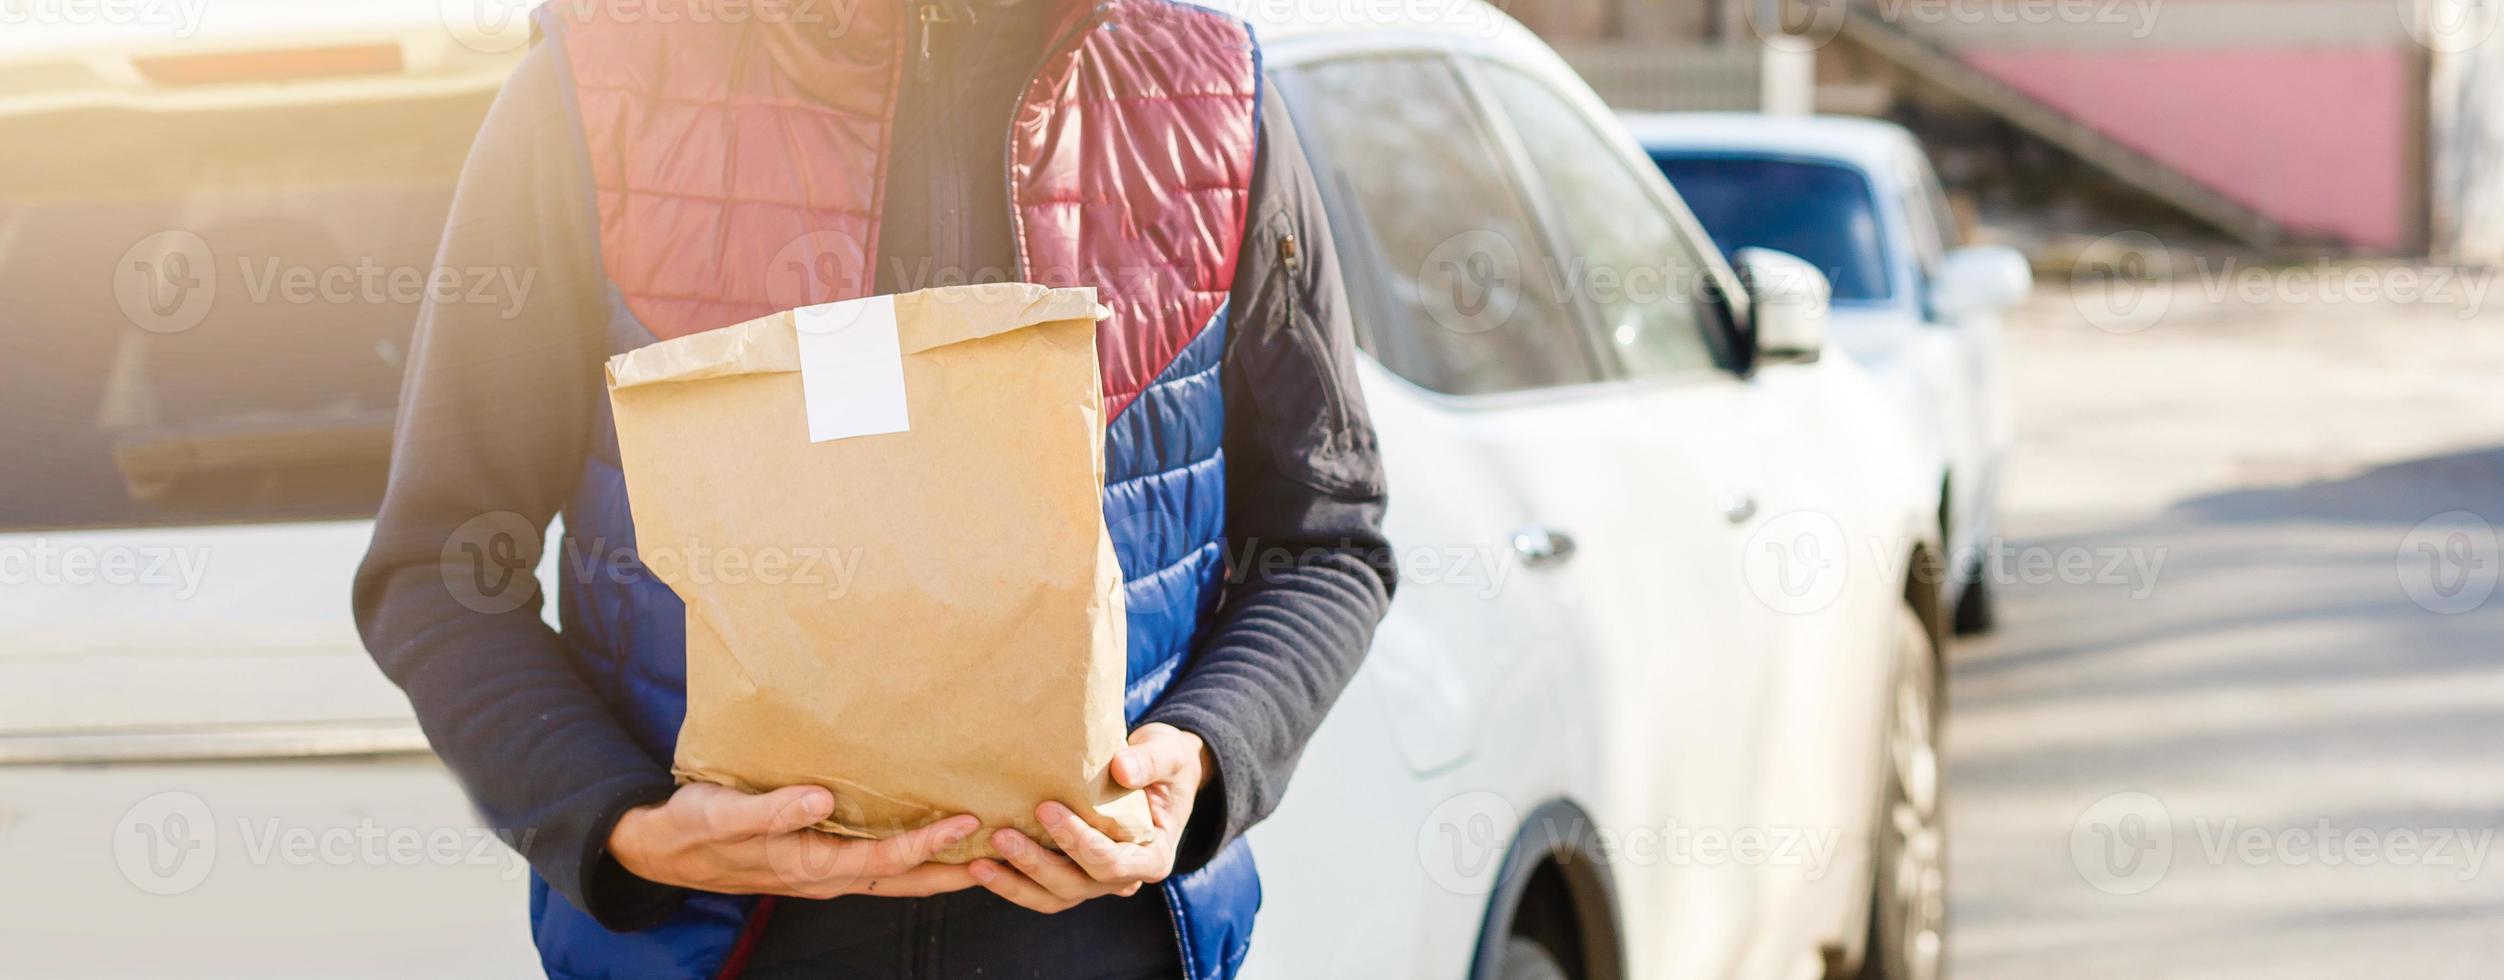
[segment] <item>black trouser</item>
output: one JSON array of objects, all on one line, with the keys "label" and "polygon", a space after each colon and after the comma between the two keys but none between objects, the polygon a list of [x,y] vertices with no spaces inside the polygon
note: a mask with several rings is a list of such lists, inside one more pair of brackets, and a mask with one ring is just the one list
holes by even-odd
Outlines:
[{"label": "black trouser", "polygon": [[1160,890],[1149,886],[1130,898],[1101,897],[1055,915],[1035,913],[978,888],[922,900],[852,896],[821,902],[780,899],[748,959],[743,977],[759,980],[937,980],[941,978],[1030,978],[1058,980],[1138,980],[1180,977],[1182,970],[1173,924]]}]

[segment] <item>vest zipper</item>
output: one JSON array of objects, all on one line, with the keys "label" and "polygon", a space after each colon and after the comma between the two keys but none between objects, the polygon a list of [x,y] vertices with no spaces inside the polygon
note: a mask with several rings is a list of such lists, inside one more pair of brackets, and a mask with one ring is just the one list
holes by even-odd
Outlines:
[{"label": "vest zipper", "polygon": [[[925,0],[916,5],[916,24],[918,39],[917,78],[925,84],[934,79],[932,37],[939,25],[959,23],[956,14],[947,9],[944,0]],[[964,11],[964,22],[972,23],[974,13],[969,8]]]},{"label": "vest zipper", "polygon": [[[966,98],[960,65],[965,38],[960,34],[950,34],[951,72],[936,71],[936,37],[943,27],[971,27],[979,21],[977,12],[968,0],[916,0],[914,20],[919,35],[915,75],[923,93],[923,111],[927,119],[953,119]],[[957,150],[962,138],[939,140],[924,172],[926,194],[934,234],[932,258],[953,254],[965,266],[972,232],[965,161]],[[918,288],[974,281],[976,270],[966,268],[950,269],[927,267],[922,281],[911,284]],[[949,128],[943,126],[924,129],[925,138],[933,137]]]}]

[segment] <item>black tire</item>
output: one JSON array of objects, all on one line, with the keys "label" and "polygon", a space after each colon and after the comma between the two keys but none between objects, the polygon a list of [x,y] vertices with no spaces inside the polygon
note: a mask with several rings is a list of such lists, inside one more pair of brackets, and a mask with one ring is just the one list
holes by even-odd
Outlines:
[{"label": "black tire", "polygon": [[1569,975],[1550,952],[1541,944],[1527,937],[1515,936],[1507,939],[1496,975],[1497,980],[1570,980]]},{"label": "black tire", "polygon": [[1900,664],[1888,711],[1883,799],[1873,853],[1875,868],[1866,946],[1859,973],[1862,980],[1941,980],[1946,974],[1948,927],[1946,901],[1947,838],[1940,817],[1945,805],[1939,738],[1945,704],[1935,645],[1918,617],[1907,609],[1900,618]]},{"label": "black tire", "polygon": [[1993,594],[1989,586],[1987,569],[1978,566],[1958,599],[1952,622],[1954,633],[1961,636],[1976,635],[1991,632],[1996,624]]}]

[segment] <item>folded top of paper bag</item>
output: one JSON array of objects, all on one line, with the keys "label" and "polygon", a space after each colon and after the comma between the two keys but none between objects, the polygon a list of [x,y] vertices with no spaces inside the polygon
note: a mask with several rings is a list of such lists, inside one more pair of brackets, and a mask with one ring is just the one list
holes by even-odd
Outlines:
[{"label": "folded top of paper bag", "polygon": [[895,347],[902,356],[1045,323],[1109,317],[1109,310],[1097,304],[1093,287],[1053,288],[1031,283],[993,283],[931,288],[903,294],[875,296],[779,312],[745,322],[653,344],[611,357],[605,365],[610,389],[753,374],[799,372],[803,367],[800,333],[830,334],[868,323],[894,324]]}]

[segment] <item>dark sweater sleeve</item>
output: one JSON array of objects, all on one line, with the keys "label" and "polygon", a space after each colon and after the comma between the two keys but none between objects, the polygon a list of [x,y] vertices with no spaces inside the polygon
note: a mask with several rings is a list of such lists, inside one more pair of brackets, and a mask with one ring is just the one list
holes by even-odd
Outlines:
[{"label": "dark sweater sleeve", "polygon": [[570,664],[557,634],[542,621],[537,567],[549,522],[568,498],[582,464],[600,396],[605,308],[588,171],[551,46],[530,52],[491,108],[458,184],[437,262],[446,269],[501,269],[525,284],[518,305],[470,303],[449,295],[423,305],[403,386],[388,488],[354,586],[353,607],[364,642],[381,669],[405,691],[430,742],[486,817],[558,892],[611,928],[635,928],[664,915],[677,893],[626,874],[604,853],[608,831],[628,808],[665,799],[674,787],[666,767],[642,748]]},{"label": "dark sweater sleeve", "polygon": [[1222,373],[1228,421],[1223,445],[1228,467],[1229,588],[1213,630],[1185,673],[1142,722],[1164,722],[1202,737],[1219,770],[1201,795],[1177,857],[1177,872],[1197,868],[1277,807],[1306,743],[1358,668],[1393,592],[1396,571],[1382,526],[1386,494],[1371,424],[1357,382],[1353,330],[1318,188],[1282,101],[1271,90],[1261,106],[1262,144],[1255,165],[1246,234],[1230,301],[1230,338]]}]

